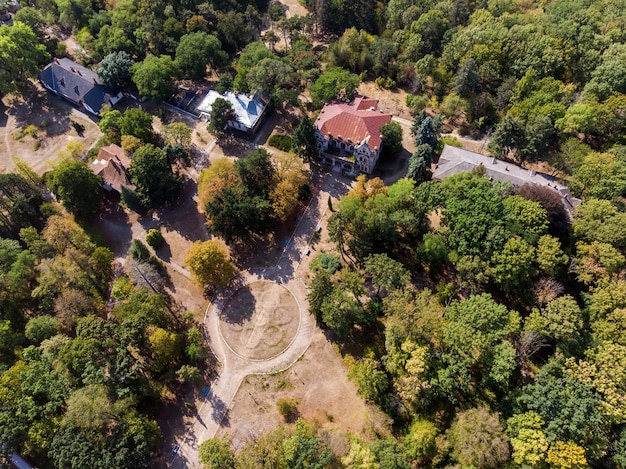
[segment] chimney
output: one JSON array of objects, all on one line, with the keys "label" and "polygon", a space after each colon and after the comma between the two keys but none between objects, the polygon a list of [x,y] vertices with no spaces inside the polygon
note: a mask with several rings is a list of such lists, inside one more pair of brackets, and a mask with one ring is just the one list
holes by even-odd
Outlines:
[{"label": "chimney", "polygon": [[93,83],[96,85],[98,85],[98,83],[95,77],[93,79]]},{"label": "chimney", "polygon": [[492,164],[495,164],[493,165],[497,164],[497,160],[494,156],[493,158],[492,160]]},{"label": "chimney", "polygon": [[535,170],[531,170],[530,175],[532,177],[534,177],[536,174]]},{"label": "chimney", "polygon": [[60,64],[60,63],[59,59],[55,57],[54,60],[55,63]]}]

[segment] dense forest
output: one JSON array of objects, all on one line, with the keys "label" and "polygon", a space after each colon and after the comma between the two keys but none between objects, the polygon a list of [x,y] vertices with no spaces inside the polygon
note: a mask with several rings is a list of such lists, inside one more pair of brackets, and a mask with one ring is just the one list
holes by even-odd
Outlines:
[{"label": "dense forest", "polygon": [[[509,0],[306,0],[309,16],[286,16],[281,4],[264,1],[27,0],[15,14],[12,26],[0,26],[0,97],[23,94],[42,65],[68,51],[61,39],[71,35],[80,46],[76,59],[93,68],[105,84],[140,93],[158,104],[169,97],[177,80],[213,79],[218,90],[265,91],[276,109],[299,106],[312,117],[328,99],[353,97],[361,81],[373,81],[381,88],[406,90],[417,150],[409,161],[407,177],[386,188],[380,179],[359,177],[348,194],[332,207],[327,233],[335,248],[312,261],[309,309],[345,354],[360,395],[381,408],[393,421],[392,436],[374,435],[366,442],[353,437],[345,454],[333,454],[322,428],[302,420],[261,436],[234,454],[228,440],[210,440],[201,446],[200,458],[207,468],[300,467],[380,468],[447,467],[626,468],[626,94],[626,3],[612,0],[556,0],[540,2]],[[90,223],[99,210],[102,196],[98,179],[69,147],[69,154],[42,178],[20,162],[16,174],[0,174],[0,449],[4,455],[17,450],[41,468],[152,468],[161,431],[154,418],[166,394],[184,383],[200,383],[207,359],[193,314],[177,311],[166,293],[167,275],[161,263],[141,241],[133,241],[124,271],[112,272],[113,254]],[[198,193],[211,232],[234,246],[250,243],[277,228],[308,195],[307,177],[294,154],[275,159],[262,149],[234,163],[224,159],[201,173]],[[132,156],[130,175],[135,189],[121,194],[125,205],[141,209],[176,203],[189,153],[190,129],[172,124],[156,136],[149,113],[133,108],[125,112],[106,110],[98,123],[103,135],[88,157],[104,144],[117,143]],[[583,201],[572,217],[554,191],[533,186],[516,187],[483,177],[480,170],[435,182],[427,179],[448,131],[488,139],[489,154],[527,165],[543,163]],[[220,287],[234,270],[221,244],[197,244],[187,262],[199,284]],[[310,159],[312,122],[306,116],[292,138],[293,152]],[[213,264],[194,262],[208,253]]]}]

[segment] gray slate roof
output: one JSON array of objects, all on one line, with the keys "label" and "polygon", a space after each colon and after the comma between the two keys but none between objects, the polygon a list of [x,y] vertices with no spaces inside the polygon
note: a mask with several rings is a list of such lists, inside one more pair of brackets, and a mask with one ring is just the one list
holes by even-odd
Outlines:
[{"label": "gray slate roof", "polygon": [[101,83],[96,73],[66,58],[62,58],[53,60],[39,75],[40,81],[48,88],[72,102],[81,105],[83,101],[92,109],[95,114],[99,113],[103,104],[110,102],[117,94],[114,90]]},{"label": "gray slate roof", "polygon": [[485,167],[485,176],[493,179],[510,182],[514,186],[519,187],[525,184],[535,184],[550,188],[561,195],[564,205],[571,215],[575,209],[582,201],[572,196],[567,186],[558,183],[556,179],[545,174],[523,168],[517,165],[452,146],[445,145],[433,174],[432,178],[439,181],[458,173],[471,171],[480,165]]}]

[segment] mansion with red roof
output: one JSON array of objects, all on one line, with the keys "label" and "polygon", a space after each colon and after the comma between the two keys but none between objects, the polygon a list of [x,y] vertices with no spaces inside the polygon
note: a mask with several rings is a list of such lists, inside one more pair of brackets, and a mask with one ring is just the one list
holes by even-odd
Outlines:
[{"label": "mansion with red roof", "polygon": [[316,129],[315,133],[321,164],[332,166],[333,170],[348,174],[355,175],[361,172],[368,174],[372,173],[378,161],[383,143],[383,137],[380,132],[380,128],[385,124],[391,122],[392,116],[378,109],[378,100],[358,95],[352,102],[333,102],[325,105],[321,111],[315,123]]}]

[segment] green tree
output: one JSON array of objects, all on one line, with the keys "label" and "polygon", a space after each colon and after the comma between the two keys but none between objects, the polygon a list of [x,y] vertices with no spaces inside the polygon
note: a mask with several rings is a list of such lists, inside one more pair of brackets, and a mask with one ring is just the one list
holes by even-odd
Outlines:
[{"label": "green tree", "polygon": [[488,145],[488,149],[497,157],[502,158],[506,157],[509,153],[514,152],[519,156],[518,151],[525,147],[524,136],[525,136],[523,127],[518,121],[509,115],[506,115],[504,119],[498,123]]},{"label": "green tree", "polygon": [[626,213],[621,212],[610,202],[606,200],[590,199],[584,202],[576,211],[573,226],[573,231],[576,239],[588,242],[596,241],[609,244],[622,249],[626,246]]},{"label": "green tree", "polygon": [[325,299],[333,291],[333,285],[330,274],[326,269],[319,269],[315,274],[309,288],[309,292],[307,296],[307,300],[309,304],[309,310],[315,317],[319,325],[322,321],[322,311],[321,309]]},{"label": "green tree", "polygon": [[364,315],[364,311],[362,306],[356,298],[340,287],[335,287],[332,291],[324,300],[321,306],[322,320],[325,325],[335,331],[340,338],[345,337],[351,330],[355,324],[363,323]]},{"label": "green tree", "polygon": [[84,162],[67,159],[56,165],[46,178],[47,184],[52,192],[61,200],[65,208],[79,218],[86,219],[90,219],[96,215],[100,207],[100,203],[102,199],[101,178],[94,173]]},{"label": "green tree", "polygon": [[479,387],[504,387],[508,386],[516,366],[515,359],[515,350],[507,338],[519,329],[520,318],[517,313],[508,311],[506,307],[497,303],[487,294],[472,296],[463,301],[454,301],[444,310],[447,321],[444,326],[440,354],[441,366],[432,383],[445,397],[454,402],[465,396],[470,396],[477,392]]},{"label": "green tree", "polygon": [[30,27],[16,20],[13,25],[0,27],[0,61],[2,65],[0,69],[0,97],[7,94],[20,90],[27,84],[29,78],[34,77],[38,72],[38,66],[46,60],[49,56],[44,45],[40,43],[39,39]]},{"label": "green tree", "polygon": [[445,225],[449,228],[448,243],[462,255],[469,254],[486,256],[491,252],[497,252],[504,244],[503,224],[505,216],[505,209],[501,197],[494,189],[489,180],[476,174],[466,173],[460,173],[442,181],[441,186],[446,197],[443,212]]},{"label": "green tree", "polygon": [[206,73],[206,67],[209,66],[214,69],[222,64],[226,62],[227,57],[218,38],[203,31],[198,31],[182,36],[176,50],[176,61],[185,76],[192,79],[199,79],[204,77]]},{"label": "green tree", "polygon": [[594,460],[603,454],[607,445],[606,433],[608,429],[604,422],[602,414],[602,402],[599,395],[589,386],[581,383],[574,378],[569,376],[558,377],[550,373],[554,367],[545,365],[537,377],[535,384],[527,386],[520,400],[528,410],[537,412],[546,423],[544,430],[546,437],[552,446],[558,441],[571,441],[581,446],[587,450],[589,459]]},{"label": "green tree", "polygon": [[176,62],[172,60],[170,56],[164,55],[157,57],[153,55],[149,55],[140,63],[136,63],[131,67],[132,79],[137,88],[141,94],[153,100],[157,104],[168,98],[173,89],[174,79],[180,75],[180,69]]},{"label": "green tree", "polygon": [[404,443],[408,455],[419,462],[423,462],[428,460],[434,456],[436,452],[436,447],[435,443],[438,431],[435,425],[431,422],[422,418],[417,418],[411,425],[407,434],[404,439]]},{"label": "green tree", "polygon": [[182,365],[176,372],[176,376],[178,380],[182,383],[190,383],[196,386],[202,384],[202,375],[200,371],[196,366],[188,365]]},{"label": "green tree", "polygon": [[380,369],[380,364],[375,360],[367,358],[355,363],[351,367],[348,376],[354,381],[357,387],[359,395],[365,399],[380,405],[384,403],[385,394],[389,386],[389,381],[384,371]]},{"label": "green tree", "polygon": [[537,246],[537,263],[540,270],[551,276],[556,277],[563,269],[567,265],[569,258],[562,250],[559,240],[549,235],[540,236]]},{"label": "green tree", "polygon": [[514,233],[521,236],[529,243],[535,245],[540,237],[546,233],[548,228],[549,222],[545,209],[537,202],[522,198],[523,197],[515,195],[505,198],[503,203],[512,220],[510,229]]},{"label": "green tree", "polygon": [[418,181],[423,181],[426,177],[427,172],[429,171],[432,159],[432,148],[427,144],[420,144],[410,158],[409,161],[406,177]]},{"label": "green tree", "polygon": [[380,132],[383,136],[384,142],[384,152],[390,155],[394,155],[402,150],[402,127],[396,122],[391,122],[381,126]]},{"label": "green tree", "polygon": [[311,119],[305,113],[299,125],[294,132],[292,139],[292,151],[304,159],[304,161],[311,161],[318,154],[317,143],[315,136],[315,128]]},{"label": "green tree", "polygon": [[359,77],[339,67],[328,67],[325,71],[315,82],[311,88],[311,96],[316,107],[321,108],[325,103],[334,99],[348,100],[352,99],[360,83]]},{"label": "green tree", "polygon": [[506,292],[514,292],[528,284],[529,280],[536,272],[534,264],[536,253],[535,248],[524,240],[516,237],[513,237],[508,239],[501,250],[494,253],[491,259],[491,275],[494,281],[503,288]]},{"label": "green tree", "polygon": [[587,198],[592,198],[605,199],[609,200],[623,196],[626,192],[626,163],[620,160],[614,155],[607,153],[591,153],[584,158],[582,164],[572,172],[576,184],[571,188]]},{"label": "green tree", "polygon": [[225,438],[220,439],[215,438],[204,441],[199,447],[199,459],[205,469],[235,469],[236,466],[234,453],[231,448],[231,442]]},{"label": "green tree", "polygon": [[479,407],[460,412],[455,419],[447,433],[452,449],[452,456],[463,466],[473,466],[477,468],[493,468],[500,467],[510,459],[509,443],[501,424],[499,414],[490,412],[487,407]]},{"label": "green tree", "polygon": [[116,109],[113,109],[102,112],[100,115],[101,118],[98,124],[100,131],[105,134],[107,140],[111,143],[120,144],[121,140],[120,120],[122,117],[122,113]]},{"label": "green tree", "polygon": [[270,95],[275,105],[279,106],[286,102],[293,104],[297,102],[297,96],[298,90],[293,68],[285,61],[273,58],[266,58],[251,67],[247,74],[247,81],[251,90],[262,90]]},{"label": "green tree", "polygon": [[133,62],[131,55],[125,51],[115,51],[105,56],[99,64],[96,71],[100,80],[105,84],[111,87],[125,87],[131,82],[131,69]]},{"label": "green tree", "polygon": [[477,70],[477,66],[475,60],[472,58],[468,58],[459,68],[452,84],[453,88],[461,98],[469,98],[477,91],[480,85],[480,76]]},{"label": "green tree", "polygon": [[208,286],[212,288],[218,288],[226,286],[235,274],[235,265],[230,261],[225,247],[218,242],[213,240],[203,242],[195,242],[189,249],[185,258],[185,265],[189,266],[196,283],[201,286]]},{"label": "green tree", "polygon": [[131,180],[136,187],[136,194],[143,205],[147,207],[152,206],[157,206],[175,200],[182,189],[182,183],[178,176],[173,174],[164,151],[149,144],[139,148],[134,155],[129,170]]},{"label": "green tree", "polygon": [[173,122],[164,126],[164,138],[167,144],[171,146],[175,146],[178,145],[186,149],[190,147],[192,139],[191,135],[193,130],[188,125],[183,122]]},{"label": "green tree", "polygon": [[157,372],[165,369],[178,361],[180,356],[181,342],[180,337],[175,332],[171,332],[162,328],[156,327],[149,336],[148,340],[154,361],[154,365]]},{"label": "green tree", "polygon": [[549,146],[554,135],[555,131],[553,123],[549,116],[542,115],[538,115],[530,118],[527,122],[524,131],[524,145],[521,149],[521,159],[524,161],[535,161],[539,159],[543,159],[548,152]]},{"label": "green tree", "polygon": [[27,228],[31,226],[37,229],[41,229],[44,223],[44,216],[42,212],[42,205],[44,201],[42,188],[35,186],[22,176],[10,173],[4,174],[0,174],[0,236],[13,238],[17,238],[22,228]]},{"label": "green tree", "polygon": [[210,120],[207,129],[209,132],[219,138],[223,136],[229,121],[235,121],[235,113],[231,103],[227,100],[222,98],[216,98],[212,105],[209,118]]},{"label": "green tree", "polygon": [[133,108],[126,110],[123,116],[119,118],[118,123],[121,135],[131,135],[141,140],[145,143],[148,143],[152,141],[154,135],[152,125],[153,117],[148,113],[138,108]]},{"label": "green tree", "polygon": [[406,268],[399,262],[389,258],[386,254],[374,254],[365,258],[365,269],[372,277],[372,283],[378,288],[377,295],[381,289],[390,292],[394,289],[403,289],[410,280],[410,274]]},{"label": "green tree", "polygon": [[163,246],[165,242],[165,239],[162,234],[160,230],[156,229],[149,229],[146,235],[146,243],[156,250]]},{"label": "green tree", "polygon": [[234,188],[225,187],[211,200],[206,204],[205,211],[207,217],[209,230],[220,236],[228,243],[237,240],[248,240],[255,234],[264,235],[275,225],[272,217],[272,205],[270,201],[260,196],[251,196],[241,184]]},{"label": "green tree", "polygon": [[24,334],[30,341],[36,344],[40,344],[43,340],[48,339],[56,334],[59,328],[58,320],[53,316],[46,315],[42,316],[38,316],[30,319],[26,325]]}]

